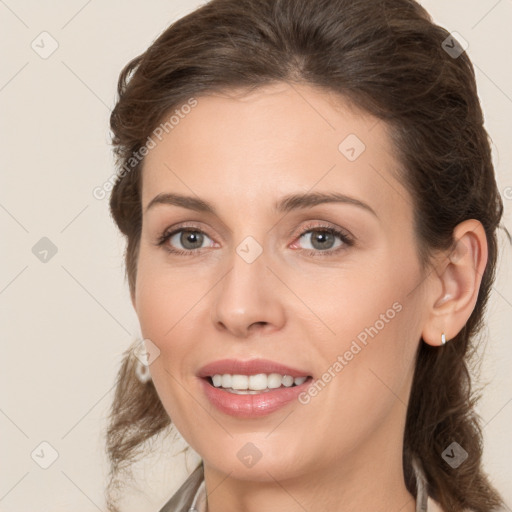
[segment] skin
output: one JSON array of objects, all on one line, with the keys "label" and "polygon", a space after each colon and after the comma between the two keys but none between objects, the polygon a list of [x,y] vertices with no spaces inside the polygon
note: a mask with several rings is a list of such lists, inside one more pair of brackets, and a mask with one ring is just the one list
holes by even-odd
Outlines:
[{"label": "skin", "polygon": [[[142,193],[143,221],[135,294],[131,297],[144,335],[160,349],[160,355],[150,366],[152,378],[166,411],[187,442],[204,460],[209,512],[360,510],[415,512],[415,499],[405,488],[402,465],[402,438],[418,343],[440,344],[443,331],[448,341],[458,333],[473,310],[487,257],[485,235],[480,223],[472,219],[459,225],[453,233],[459,242],[454,252],[433,255],[432,269],[424,269],[418,260],[412,200],[396,174],[398,167],[384,122],[349,107],[343,99],[309,86],[277,83],[246,94],[211,94],[197,97],[198,105],[148,153],[144,161]],[[203,393],[196,374],[203,365],[222,358],[268,358],[303,370],[319,379],[365,328],[373,325],[397,302],[402,308],[307,405],[294,402],[262,418],[239,419],[215,410]],[[348,203],[327,203],[280,214],[273,211],[272,204],[289,193],[339,192],[368,204],[375,213]],[[206,234],[202,247],[189,255],[171,254],[156,244],[161,234],[184,223]],[[146,210],[154,196],[169,191],[210,201],[217,214],[198,212],[174,205],[157,204]],[[325,225],[350,232],[355,244],[348,246],[337,237],[323,248],[313,244]],[[349,161],[337,147],[350,134],[355,134],[367,147],[355,161]],[[263,252],[253,263],[247,263],[235,250],[248,235],[259,243]],[[253,467],[244,466],[236,453],[250,441],[263,455]],[[165,245],[185,250],[178,235]]]}]

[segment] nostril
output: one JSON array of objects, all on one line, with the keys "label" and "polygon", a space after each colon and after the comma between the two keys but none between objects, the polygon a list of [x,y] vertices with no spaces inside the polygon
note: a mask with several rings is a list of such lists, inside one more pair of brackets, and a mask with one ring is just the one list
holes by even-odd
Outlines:
[{"label": "nostril", "polygon": [[267,325],[268,322],[260,321],[256,322],[255,322],[250,325],[249,328],[250,329],[254,326],[259,326],[263,327]]}]

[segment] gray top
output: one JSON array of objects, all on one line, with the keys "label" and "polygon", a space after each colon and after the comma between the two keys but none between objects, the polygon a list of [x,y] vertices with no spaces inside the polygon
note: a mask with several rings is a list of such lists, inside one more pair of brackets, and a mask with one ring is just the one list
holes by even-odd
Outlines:
[{"label": "gray top", "polygon": [[[184,483],[159,512],[207,512],[206,499],[206,493],[203,469],[203,462],[201,461]],[[415,473],[417,486],[416,505],[416,512],[442,512],[438,504],[428,497],[426,489],[426,479],[420,465],[414,459],[412,465]]]}]

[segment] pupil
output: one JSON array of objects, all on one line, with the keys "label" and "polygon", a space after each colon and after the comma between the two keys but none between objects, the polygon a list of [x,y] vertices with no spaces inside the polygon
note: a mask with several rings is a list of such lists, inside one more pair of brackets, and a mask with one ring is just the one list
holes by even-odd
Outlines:
[{"label": "pupil", "polygon": [[197,232],[186,231],[182,233],[180,239],[180,243],[187,249],[194,249],[202,246],[203,239],[203,235]]},{"label": "pupil", "polygon": [[[329,248],[331,247],[334,239],[334,235],[331,233],[324,231],[322,232],[317,232],[318,234],[312,238],[312,245],[316,248],[325,249],[326,247]],[[315,245],[319,240],[320,243],[317,248]]]}]

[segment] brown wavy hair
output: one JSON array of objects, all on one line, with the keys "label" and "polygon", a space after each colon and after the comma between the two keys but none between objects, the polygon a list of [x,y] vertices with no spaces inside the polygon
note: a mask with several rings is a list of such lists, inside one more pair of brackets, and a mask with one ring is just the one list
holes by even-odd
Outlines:
[{"label": "brown wavy hair", "polygon": [[[416,456],[424,467],[428,492],[446,511],[459,512],[466,508],[479,512],[487,512],[503,505],[502,498],[490,483],[482,467],[482,428],[474,407],[482,392],[471,381],[478,361],[476,336],[482,325],[484,311],[495,276],[498,229],[503,209],[494,174],[489,137],[484,127],[473,67],[466,51],[456,58],[446,52],[445,41],[457,49],[458,45],[414,0],[212,0],[169,26],[146,51],[129,62],[119,75],[118,100],[111,115],[112,140],[120,171],[110,197],[111,214],[127,241],[125,260],[130,293],[135,293],[142,216],[140,188],[143,160],[133,159],[165,116],[197,95],[237,88],[251,90],[274,82],[303,83],[336,93],[355,106],[387,123],[398,160],[402,165],[401,178],[413,197],[418,248],[421,262],[426,268],[433,251],[454,249],[453,229],[462,221],[475,218],[483,224],[488,242],[488,260],[474,309],[464,328],[446,346],[434,347],[419,343],[404,436],[403,466],[407,489],[415,495],[416,485],[411,459]],[[132,346],[124,353],[106,435],[106,447],[111,466],[107,493],[110,510],[117,510],[112,495],[122,485],[121,474],[128,473],[131,463],[148,451],[147,442],[158,434],[171,431],[172,424],[151,381],[143,385],[135,376]],[[469,453],[468,460],[453,470],[440,455],[455,440]]]}]

